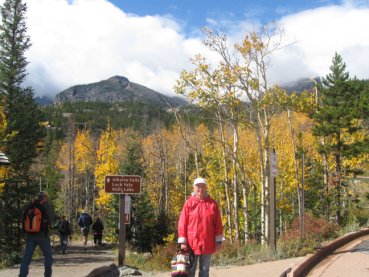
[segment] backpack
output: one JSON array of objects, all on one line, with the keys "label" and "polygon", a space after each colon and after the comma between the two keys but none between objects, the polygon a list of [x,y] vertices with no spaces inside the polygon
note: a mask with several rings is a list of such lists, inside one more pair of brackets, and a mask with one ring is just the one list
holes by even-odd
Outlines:
[{"label": "backpack", "polygon": [[190,268],[194,258],[193,254],[191,250],[186,251],[186,250],[179,249],[174,255],[171,261],[171,276],[174,277],[185,277],[189,276]]},{"label": "backpack", "polygon": [[80,217],[78,221],[78,224],[80,227],[84,227],[89,228],[92,222],[92,220],[91,216],[86,213],[83,213]]},{"label": "backpack", "polygon": [[47,218],[44,206],[42,204],[46,202],[45,200],[41,201],[37,200],[35,200],[27,207],[24,213],[23,218],[23,228],[24,232],[29,233],[38,233],[44,230],[47,231]]},{"label": "backpack", "polygon": [[65,220],[61,220],[59,225],[58,228],[59,233],[64,234],[68,233],[68,226],[66,225],[69,223]]}]

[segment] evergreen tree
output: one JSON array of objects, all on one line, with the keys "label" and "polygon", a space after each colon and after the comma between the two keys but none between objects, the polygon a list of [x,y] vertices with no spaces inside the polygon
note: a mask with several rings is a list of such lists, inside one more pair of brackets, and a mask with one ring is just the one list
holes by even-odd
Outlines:
[{"label": "evergreen tree", "polygon": [[313,116],[315,124],[313,128],[313,134],[325,140],[320,146],[320,152],[329,155],[333,155],[334,161],[334,171],[331,175],[336,189],[335,203],[336,201],[336,221],[341,223],[341,187],[345,174],[342,169],[342,159],[346,157],[351,157],[359,154],[362,142],[349,140],[347,138],[360,130],[361,126],[358,123],[362,117],[357,100],[361,98],[361,91],[355,82],[349,79],[349,74],[346,70],[346,66],[341,57],[337,52],[332,60],[332,64],[330,68],[330,72],[323,80],[323,85],[320,89],[320,106],[317,111]]},{"label": "evergreen tree", "polygon": [[[37,155],[37,147],[36,147],[43,135],[43,130],[40,125],[41,115],[33,98],[33,92],[31,88],[23,88],[22,85],[26,77],[26,67],[28,63],[25,57],[25,52],[30,46],[30,39],[26,33],[27,29],[25,19],[27,8],[26,4],[21,0],[5,0],[3,5],[0,9],[2,17],[2,22],[0,26],[0,99],[6,119],[7,123],[2,139],[3,150],[9,158],[11,165],[7,173],[7,177],[4,183],[4,189],[1,190],[0,197],[1,202],[0,221],[3,227],[0,230],[0,253],[5,253],[9,257],[13,257],[10,262],[16,261],[19,257],[13,254],[18,253],[21,245],[20,221],[24,200],[28,199],[34,195],[37,188],[36,183],[31,180],[30,168],[34,159]],[[6,207],[6,211],[2,210]]]},{"label": "evergreen tree", "polygon": [[127,234],[127,240],[133,248],[142,251],[151,251],[152,249],[154,237],[154,226],[156,222],[155,209],[151,203],[151,199],[145,189],[139,196],[132,196],[132,214],[131,223],[128,227]]},{"label": "evergreen tree", "polygon": [[[127,240],[135,249],[143,251],[151,251],[154,244],[163,244],[163,237],[168,236],[168,227],[167,218],[164,213],[157,215],[151,201],[146,189],[142,187],[140,195],[132,195],[132,212],[131,223],[128,227],[127,234]],[[144,177],[145,173],[143,159],[143,154],[142,147],[139,136],[136,132],[128,132],[126,143],[126,151],[125,158],[121,166],[121,172],[127,175],[136,175]]]}]

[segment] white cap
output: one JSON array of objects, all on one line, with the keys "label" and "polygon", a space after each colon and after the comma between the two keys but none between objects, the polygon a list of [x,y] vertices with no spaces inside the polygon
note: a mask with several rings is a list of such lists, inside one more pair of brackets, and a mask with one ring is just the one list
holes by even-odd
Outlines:
[{"label": "white cap", "polygon": [[205,179],[203,178],[196,178],[194,181],[194,185],[201,184],[205,184],[206,185],[207,184]]}]

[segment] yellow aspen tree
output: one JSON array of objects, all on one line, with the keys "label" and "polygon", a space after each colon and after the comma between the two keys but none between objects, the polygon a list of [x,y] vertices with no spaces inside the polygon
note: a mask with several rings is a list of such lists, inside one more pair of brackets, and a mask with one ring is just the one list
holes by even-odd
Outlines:
[{"label": "yellow aspen tree", "polygon": [[[215,111],[217,106],[221,109],[224,120],[232,129],[233,133],[232,150],[232,163],[233,215],[235,227],[235,239],[239,240],[239,209],[238,205],[239,201],[238,189],[239,187],[237,162],[238,158],[238,126],[240,122],[245,121],[256,130],[259,153],[259,164],[262,183],[261,192],[261,244],[265,243],[268,237],[268,224],[269,218],[267,209],[268,203],[269,179],[266,168],[269,163],[270,145],[269,138],[270,120],[274,108],[260,103],[261,98],[273,88],[269,86],[268,73],[268,58],[280,48],[281,41],[272,39],[273,34],[282,35],[281,30],[270,26],[264,26],[257,32],[248,32],[240,44],[235,44],[232,49],[225,34],[220,34],[215,30],[204,29],[206,37],[205,44],[218,55],[220,61],[215,68],[198,54],[193,60],[195,68],[192,72],[183,71],[176,87],[177,92],[187,95],[200,105]],[[241,99],[246,99],[250,104],[246,107],[241,105]]]},{"label": "yellow aspen tree", "polygon": [[72,119],[68,123],[68,127],[66,139],[62,143],[59,155],[56,161],[56,166],[61,172],[63,176],[60,182],[59,198],[61,202],[60,204],[63,211],[65,211],[70,218],[74,216],[74,212],[78,209],[78,201],[79,197],[76,194],[76,173],[75,150],[74,146],[75,134],[75,125]]},{"label": "yellow aspen tree", "polygon": [[156,134],[155,132],[147,136],[143,140],[143,148],[145,160],[146,168],[146,180],[149,185],[147,186],[148,194],[150,195],[152,202],[154,206],[157,210],[159,209],[158,205],[159,199],[158,193],[158,189],[160,185],[159,179],[157,177],[158,168],[157,163],[158,156],[156,156],[156,152],[154,147]]},{"label": "yellow aspen tree", "polygon": [[89,210],[93,210],[94,185],[94,176],[93,174],[96,162],[96,154],[95,147],[93,139],[90,130],[84,129],[77,132],[74,146],[75,148],[76,173],[78,174],[78,179],[81,191],[81,200],[85,199],[84,200],[83,206]]},{"label": "yellow aspen tree", "polygon": [[[263,101],[273,105],[280,111],[286,111],[287,117],[288,128],[284,134],[289,134],[288,138],[290,139],[290,143],[292,152],[292,159],[293,163],[292,166],[295,177],[295,185],[297,194],[298,204],[298,212],[300,216],[301,222],[303,221],[303,205],[302,200],[303,194],[301,181],[302,179],[302,175],[300,171],[300,167],[298,164],[297,155],[298,157],[298,146],[301,152],[302,147],[297,145],[296,141],[297,139],[295,133],[296,131],[293,126],[293,115],[292,117],[293,110],[299,110],[300,103],[302,102],[303,97],[298,97],[295,92],[288,96],[287,92],[282,89],[277,89],[272,93],[268,93],[263,97]],[[272,121],[275,122],[279,121]]]},{"label": "yellow aspen tree", "polygon": [[153,188],[157,197],[157,201],[156,205],[159,211],[164,211],[168,212],[169,208],[169,184],[171,177],[170,171],[170,167],[172,162],[171,158],[171,154],[170,147],[171,147],[169,138],[170,134],[166,129],[161,129],[156,131],[149,137],[150,141],[147,141],[146,146],[149,142],[149,147],[145,146],[145,156],[148,157],[149,156],[151,161],[148,164],[149,167],[148,170],[150,178],[153,182],[149,184],[152,190]]},{"label": "yellow aspen tree", "polygon": [[[181,79],[177,82],[176,89],[177,93],[186,95],[190,101],[213,112],[216,118],[214,120],[219,124],[221,132],[224,136],[224,126],[227,125],[232,128],[233,134],[232,153],[231,158],[233,192],[233,205],[234,211],[238,211],[238,198],[237,193],[238,189],[238,185],[236,165],[238,146],[238,139],[239,109],[241,102],[239,98],[240,94],[236,86],[237,76],[227,62],[221,62],[215,69],[201,55],[197,55],[192,61],[196,67],[191,73],[184,70],[181,74]],[[230,202],[228,172],[229,171],[225,156],[226,154],[225,138],[222,135],[223,143],[223,162],[225,173],[225,189],[228,207],[228,211],[230,211]],[[236,241],[239,239],[239,233],[238,212],[235,212],[232,216],[234,219]],[[210,48],[217,47],[216,43],[208,32],[209,38],[206,43]],[[230,224],[231,215],[228,221],[228,226]]]},{"label": "yellow aspen tree", "polygon": [[257,144],[255,143],[256,137],[255,130],[254,130],[244,125],[244,128],[240,128],[239,135],[240,133],[239,165],[242,183],[242,199],[240,203],[242,207],[244,240],[247,241],[252,238],[251,235],[254,234],[254,238],[257,239],[256,235],[258,232],[258,217],[261,198],[260,197],[261,184],[260,173],[258,150]]},{"label": "yellow aspen tree", "polygon": [[191,170],[190,159],[189,155],[190,155],[189,149],[187,143],[183,138],[179,125],[174,125],[168,138],[169,139],[171,156],[170,159],[171,161],[169,170],[172,177],[170,181],[169,192],[170,199],[169,200],[169,214],[176,218],[178,217],[181,210],[184,202],[188,197],[192,191],[192,179],[190,178]]},{"label": "yellow aspen tree", "polygon": [[231,151],[226,146],[225,139],[232,136],[232,132],[226,131],[229,129],[220,127],[216,129],[211,135],[207,136],[203,143],[202,150],[202,157],[208,182],[208,192],[218,202],[221,209],[225,228],[224,229],[226,235],[232,242],[232,239],[235,235],[233,231],[231,221],[230,202],[231,200],[230,195],[230,191],[226,190],[228,187],[224,185],[228,177],[225,176],[230,172],[228,168],[229,166],[230,155]]},{"label": "yellow aspen tree", "polygon": [[172,129],[173,131],[173,139],[176,143],[176,158],[178,171],[176,183],[176,189],[178,190],[178,194],[172,196],[176,198],[175,203],[180,203],[179,206],[182,206],[182,204],[186,199],[191,192],[192,186],[191,181],[189,177],[190,171],[189,165],[190,159],[190,149],[188,145],[188,141],[183,137],[182,128],[179,124],[175,124]]},{"label": "yellow aspen tree", "polygon": [[[302,161],[301,157],[297,160],[298,154],[296,149],[291,146],[291,137],[285,134],[289,134],[294,136],[292,140],[298,142],[297,146],[301,151],[303,150],[306,157],[310,157],[310,159],[315,159],[319,156],[316,150],[316,140],[313,136],[311,131],[312,121],[307,115],[303,113],[291,112],[290,116],[294,119],[293,121],[285,120],[289,111],[280,114],[273,119],[271,128],[272,138],[272,143],[278,154],[278,163],[277,194],[277,205],[280,211],[279,218],[279,223],[281,228],[286,227],[288,222],[293,218],[294,214],[299,213],[300,218],[303,220],[301,213],[305,213],[300,208],[300,201],[306,201],[300,198],[303,194],[295,194],[296,186],[301,186],[299,191],[302,191],[302,174],[304,174],[304,191],[307,192],[312,189],[310,185],[306,180],[308,170],[305,170],[305,173],[302,172]],[[291,134],[290,129],[294,129]],[[296,174],[295,170],[298,170],[298,174]],[[298,175],[298,179],[296,181],[296,175]]]},{"label": "yellow aspen tree", "polygon": [[96,183],[98,190],[98,196],[95,201],[97,206],[103,214],[110,211],[112,209],[111,205],[112,195],[104,192],[104,188],[105,184],[105,176],[110,175],[119,175],[119,163],[117,157],[117,151],[116,132],[109,126],[105,131],[103,131],[99,139],[98,148],[96,152],[96,164],[94,172]]}]

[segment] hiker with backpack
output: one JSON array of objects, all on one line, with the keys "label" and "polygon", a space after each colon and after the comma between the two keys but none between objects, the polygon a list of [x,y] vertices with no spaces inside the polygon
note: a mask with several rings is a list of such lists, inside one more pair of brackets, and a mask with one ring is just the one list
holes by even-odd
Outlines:
[{"label": "hiker with backpack", "polygon": [[78,224],[81,228],[81,232],[83,237],[83,240],[84,250],[87,251],[87,244],[88,236],[92,222],[92,217],[85,211],[84,210],[78,219]]},{"label": "hiker with backpack", "polygon": [[48,196],[47,192],[40,192],[38,196],[25,208],[22,220],[22,226],[23,230],[26,234],[26,245],[24,255],[21,262],[19,277],[26,277],[28,274],[30,265],[35,248],[39,246],[44,257],[44,277],[52,277],[52,253],[49,228],[52,226],[53,216],[53,212],[51,206],[48,201]]},{"label": "hiker with backpack", "polygon": [[58,232],[60,241],[60,246],[63,254],[65,254],[68,244],[68,237],[70,240],[71,236],[71,229],[70,222],[66,219],[65,215],[62,215],[59,221],[56,223],[55,228]]},{"label": "hiker with backpack", "polygon": [[92,231],[94,238],[94,243],[95,247],[101,246],[102,242],[102,238],[103,232],[104,227],[99,217],[98,216],[92,226]]},{"label": "hiker with backpack", "polygon": [[[207,184],[205,178],[196,178],[194,182],[192,194],[184,203],[178,222],[178,243],[180,244],[180,248],[185,251],[193,251],[194,255],[193,260],[188,270],[188,276],[193,277],[195,276],[196,268],[199,261],[199,277],[208,277],[212,254],[221,248],[223,237],[223,231],[220,211],[216,202],[207,194]],[[177,272],[173,272],[171,276],[178,276]]]}]

